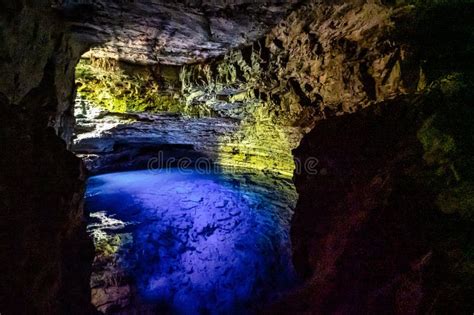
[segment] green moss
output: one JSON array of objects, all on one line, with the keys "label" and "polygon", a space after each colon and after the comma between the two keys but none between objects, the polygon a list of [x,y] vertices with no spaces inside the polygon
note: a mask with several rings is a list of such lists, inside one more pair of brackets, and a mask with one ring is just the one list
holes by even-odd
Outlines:
[{"label": "green moss", "polygon": [[111,60],[92,60],[82,59],[76,67],[76,80],[78,84],[78,92],[80,96],[90,101],[96,105],[107,110],[115,112],[170,112],[181,113],[191,115],[204,115],[203,111],[201,108],[188,105],[177,96],[167,91],[163,91],[155,79],[150,71],[126,71],[120,67],[119,63]]},{"label": "green moss", "polygon": [[455,72],[439,80],[429,89],[428,96],[431,114],[425,119],[417,133],[418,138],[424,149],[424,159],[429,167],[428,177],[433,189],[438,195],[436,205],[445,213],[456,213],[467,219],[474,220],[474,163],[472,158],[474,154],[474,109],[472,105],[473,85],[469,79]]},{"label": "green moss", "polygon": [[132,237],[129,233],[111,235],[101,231],[98,233],[93,234],[94,246],[97,254],[104,258],[111,257],[126,246],[132,241]]},{"label": "green moss", "polygon": [[446,213],[459,213],[464,217],[469,219],[473,219],[474,212],[471,210],[474,209],[474,183],[470,182],[463,182],[457,187],[451,188],[444,191],[439,194],[437,200],[437,204],[442,211]]},{"label": "green moss", "polygon": [[433,115],[424,122],[421,128],[418,132],[418,138],[422,144],[425,152],[424,154],[424,158],[427,163],[438,167],[437,174],[444,175],[445,170],[453,169],[455,167],[452,163],[453,159],[456,155],[456,143],[452,135],[446,133],[445,130],[441,130],[437,127],[436,122],[437,115]]},{"label": "green moss", "polygon": [[444,96],[451,102],[459,101],[454,98],[462,97],[463,91],[469,88],[469,84],[466,80],[463,74],[459,73],[452,73],[439,80],[439,88]]},{"label": "green moss", "polygon": [[231,139],[219,139],[221,144],[219,148],[219,163],[228,166],[235,166],[277,172],[285,176],[292,177],[295,165],[291,151],[297,146],[302,135],[299,131],[291,127],[276,123],[265,109],[263,103],[254,103],[252,107],[254,111],[248,113],[248,118],[240,123],[240,128],[233,134]]}]

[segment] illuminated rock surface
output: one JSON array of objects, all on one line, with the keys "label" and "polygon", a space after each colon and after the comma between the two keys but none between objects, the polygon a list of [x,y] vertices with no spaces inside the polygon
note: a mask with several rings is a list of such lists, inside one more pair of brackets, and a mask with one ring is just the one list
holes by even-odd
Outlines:
[{"label": "illuminated rock surface", "polygon": [[58,7],[67,14],[71,23],[72,33],[78,40],[99,45],[89,54],[101,57],[108,57],[143,64],[181,64],[199,62],[222,55],[232,48],[248,44],[262,36],[272,26],[285,16],[288,11],[297,1],[281,1],[277,0],[267,1],[218,0],[208,1],[177,1],[155,0],[151,1],[139,0],[135,1],[85,0],[78,3],[74,1],[64,1],[63,5]]},{"label": "illuminated rock surface", "polygon": [[[78,115],[78,124],[81,129],[77,129],[78,135],[74,142],[73,149],[84,158],[88,169],[93,173],[100,173],[121,170],[143,168],[147,168],[151,159],[162,159],[161,163],[165,163],[170,159],[188,158],[193,162],[200,157],[205,158],[209,161],[218,162],[221,156],[221,147],[231,144],[236,141],[233,135],[238,128],[238,123],[231,119],[207,117],[199,118],[186,117],[178,114],[164,113],[159,114],[143,113],[111,113],[89,108],[84,116]],[[160,165],[151,165],[155,167]]]},{"label": "illuminated rock surface", "polygon": [[171,169],[153,172],[148,170],[100,175],[89,179],[86,195],[86,208],[91,217],[88,230],[93,235],[96,247],[96,255],[91,283],[92,291],[92,301],[101,311],[141,311],[170,312],[174,314],[244,314],[261,307],[295,284],[295,276],[292,268],[289,238],[289,223],[296,196],[291,184],[287,180],[267,174],[247,173],[240,171],[228,176],[224,173],[204,174],[191,170]]},{"label": "illuminated rock surface", "polygon": [[[72,149],[84,158],[87,168],[93,173],[130,169],[146,168],[150,159],[163,155],[164,162],[170,159],[188,158],[194,161],[200,157],[225,166],[251,168],[276,172],[291,178],[294,168],[294,163],[291,151],[298,144],[302,134],[301,127],[274,125],[268,121],[237,119],[231,115],[228,110],[222,111],[228,116],[213,116],[195,117],[180,113],[121,113],[104,111],[95,107],[93,103],[83,99],[78,99],[76,106],[77,127]],[[256,103],[248,103],[241,106],[251,109]]]}]

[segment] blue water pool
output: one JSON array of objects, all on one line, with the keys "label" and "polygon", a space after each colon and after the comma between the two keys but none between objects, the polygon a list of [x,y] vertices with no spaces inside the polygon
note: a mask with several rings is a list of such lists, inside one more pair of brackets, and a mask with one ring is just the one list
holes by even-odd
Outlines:
[{"label": "blue water pool", "polygon": [[195,314],[246,314],[255,312],[258,307],[270,302],[294,284],[295,278],[291,262],[291,251],[289,237],[289,224],[295,200],[295,194],[291,182],[274,176],[244,172],[201,174],[195,171],[172,170],[154,171],[143,170],[108,174],[91,177],[88,181],[85,207],[90,216],[88,227],[96,246],[96,253],[91,280],[92,301],[100,311],[112,313],[126,313],[132,310],[144,313]]}]

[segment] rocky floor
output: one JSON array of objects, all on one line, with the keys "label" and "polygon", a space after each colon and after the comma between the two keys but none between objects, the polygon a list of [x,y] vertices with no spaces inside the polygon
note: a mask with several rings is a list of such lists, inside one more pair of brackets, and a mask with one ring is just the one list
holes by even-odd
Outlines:
[{"label": "rocky floor", "polygon": [[148,170],[107,174],[89,178],[86,196],[86,208],[90,215],[88,230],[93,236],[96,247],[96,254],[91,281],[93,304],[104,313],[125,314],[136,312],[155,314],[251,314],[296,283],[291,261],[291,248],[289,238],[289,224],[297,194],[290,181],[269,174],[240,171],[205,174],[194,171],[173,169],[152,172]]}]

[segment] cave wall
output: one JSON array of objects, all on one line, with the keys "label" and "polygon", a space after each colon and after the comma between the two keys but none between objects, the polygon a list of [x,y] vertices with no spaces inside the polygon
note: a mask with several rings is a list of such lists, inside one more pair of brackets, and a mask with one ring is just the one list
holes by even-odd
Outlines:
[{"label": "cave wall", "polygon": [[[472,202],[472,117],[473,42],[472,5],[465,3],[428,2],[423,5],[395,8],[386,5],[385,10],[392,12],[391,31],[384,30],[386,42],[396,49],[396,61],[384,82],[391,83],[386,87],[375,87],[375,98],[359,98],[360,93],[354,92],[354,105],[349,98],[342,102],[342,109],[361,108],[354,113],[332,116],[317,122],[313,130],[305,136],[294,154],[297,159],[318,158],[318,174],[306,172],[295,173],[295,183],[300,197],[292,224],[292,239],[295,267],[306,281],[305,286],[272,309],[272,313],[339,314],[369,314],[468,313],[473,309]],[[341,16],[336,15],[331,23],[337,26]],[[385,100],[378,91],[389,91]],[[363,18],[359,22],[364,24],[367,19]],[[379,44],[373,43],[376,51]]]},{"label": "cave wall", "polygon": [[[449,191],[454,186],[464,185],[457,182],[447,186],[445,177],[437,177],[434,168],[426,163],[424,150],[419,140],[419,133],[424,115],[421,110],[428,104],[402,98],[366,109],[357,113],[322,122],[304,138],[294,156],[304,159],[311,156],[318,156],[320,172],[316,175],[303,172],[294,178],[300,197],[292,224],[292,236],[295,267],[307,281],[306,286],[277,308],[292,312],[369,314],[384,313],[404,314],[433,313],[467,313],[472,307],[472,234],[472,219],[458,213],[442,211],[437,201],[440,195]],[[472,211],[471,191],[450,202],[455,205],[464,202],[463,211]],[[463,177],[471,176],[463,172]]]},{"label": "cave wall", "polygon": [[[294,167],[291,149],[296,147],[302,135],[303,126],[289,122],[279,123],[276,114],[286,115],[285,109],[277,109],[270,113],[273,104],[261,102],[255,95],[249,95],[250,85],[237,85],[230,82],[221,82],[219,88],[213,85],[191,83],[185,79],[189,73],[187,67],[172,67],[165,65],[145,66],[101,58],[85,58],[80,61],[76,73],[77,81],[79,85],[77,104],[84,104],[76,107],[78,120],[77,137],[74,141],[73,151],[89,156],[86,166],[93,172],[102,171],[100,166],[105,159],[110,163],[114,159],[129,157],[130,163],[144,159],[128,150],[117,152],[111,148],[112,137],[119,138],[136,146],[141,140],[152,151],[151,138],[155,139],[155,155],[161,150],[159,145],[168,144],[179,150],[179,146],[192,146],[195,154],[200,154],[219,165],[227,167],[240,167],[275,171],[291,177]],[[92,111],[103,110],[94,116]],[[178,120],[181,128],[175,126]],[[146,129],[151,134],[145,135]]]},{"label": "cave wall", "polygon": [[98,108],[116,113],[137,112],[146,112],[153,113],[160,112],[183,113],[191,115],[205,115],[208,111],[201,114],[202,108],[189,108],[180,98],[180,84],[178,75],[180,67],[163,65],[137,65],[109,58],[93,58],[81,58],[76,68],[76,80],[78,87],[77,91],[79,98],[86,99]]},{"label": "cave wall", "polygon": [[49,1],[1,1],[0,26],[0,67],[2,75],[0,79],[0,142],[1,146],[0,163],[0,203],[1,207],[0,268],[0,313],[7,314],[83,314],[89,313],[89,271],[93,255],[92,245],[86,234],[82,210],[82,200],[84,176],[80,160],[66,149],[72,135],[74,118],[71,109],[73,100],[74,66],[82,48],[71,44],[57,12],[51,10]]},{"label": "cave wall", "polygon": [[[303,135],[309,131],[317,120],[352,112],[398,95],[416,92],[426,84],[421,61],[415,56],[410,46],[395,43],[395,33],[404,33],[404,23],[415,8],[404,5],[394,7],[375,2],[366,3],[350,2],[339,3],[313,2],[309,1],[284,19],[266,36],[246,47],[233,50],[216,60],[179,67],[179,77],[172,92],[162,89],[159,83],[160,66],[134,66],[136,70],[146,69],[147,74],[135,75],[117,75],[121,69],[102,66],[115,63],[110,59],[91,59],[83,62],[85,70],[92,69],[92,78],[82,71],[77,75],[83,82],[80,92],[85,98],[111,111],[171,111],[194,116],[209,116],[235,119],[239,124],[239,130],[219,139],[218,160],[219,164],[272,170],[291,175],[295,167],[291,150],[297,147]],[[103,87],[100,83],[101,72],[106,72],[108,81],[118,83]],[[153,87],[145,92],[137,87],[143,82]],[[162,98],[171,94],[174,98],[171,102]]]},{"label": "cave wall", "polygon": [[206,106],[218,114],[224,108],[230,117],[243,117],[240,132],[241,147],[231,147],[233,154],[223,156],[223,163],[233,164],[242,161],[249,164],[291,172],[295,166],[290,150],[296,148],[304,135],[311,130],[317,121],[354,112],[399,95],[415,93],[425,87],[426,76],[423,69],[423,63],[412,46],[398,41],[397,36],[405,33],[416,7],[405,4],[393,6],[377,2],[346,1],[342,2],[318,1],[308,1],[275,26],[269,34],[249,46],[229,52],[221,58],[212,62],[184,66],[180,74],[183,95],[187,103],[197,106]]},{"label": "cave wall", "polygon": [[192,99],[197,99],[196,90],[204,90],[209,93],[217,93],[227,87],[234,87],[246,92],[240,99],[258,99],[264,105],[268,104],[269,111],[286,113],[280,120],[305,126],[303,119],[311,114],[320,118],[352,112],[392,96],[416,90],[418,81],[423,77],[420,61],[413,58],[409,46],[397,45],[394,41],[393,32],[403,32],[403,23],[395,24],[398,19],[406,18],[414,8],[409,6],[392,7],[376,2],[364,2],[348,1],[337,3],[326,1],[309,1],[282,21],[266,36],[249,47],[226,54],[222,59],[212,63],[185,66],[181,74],[184,89]]}]

